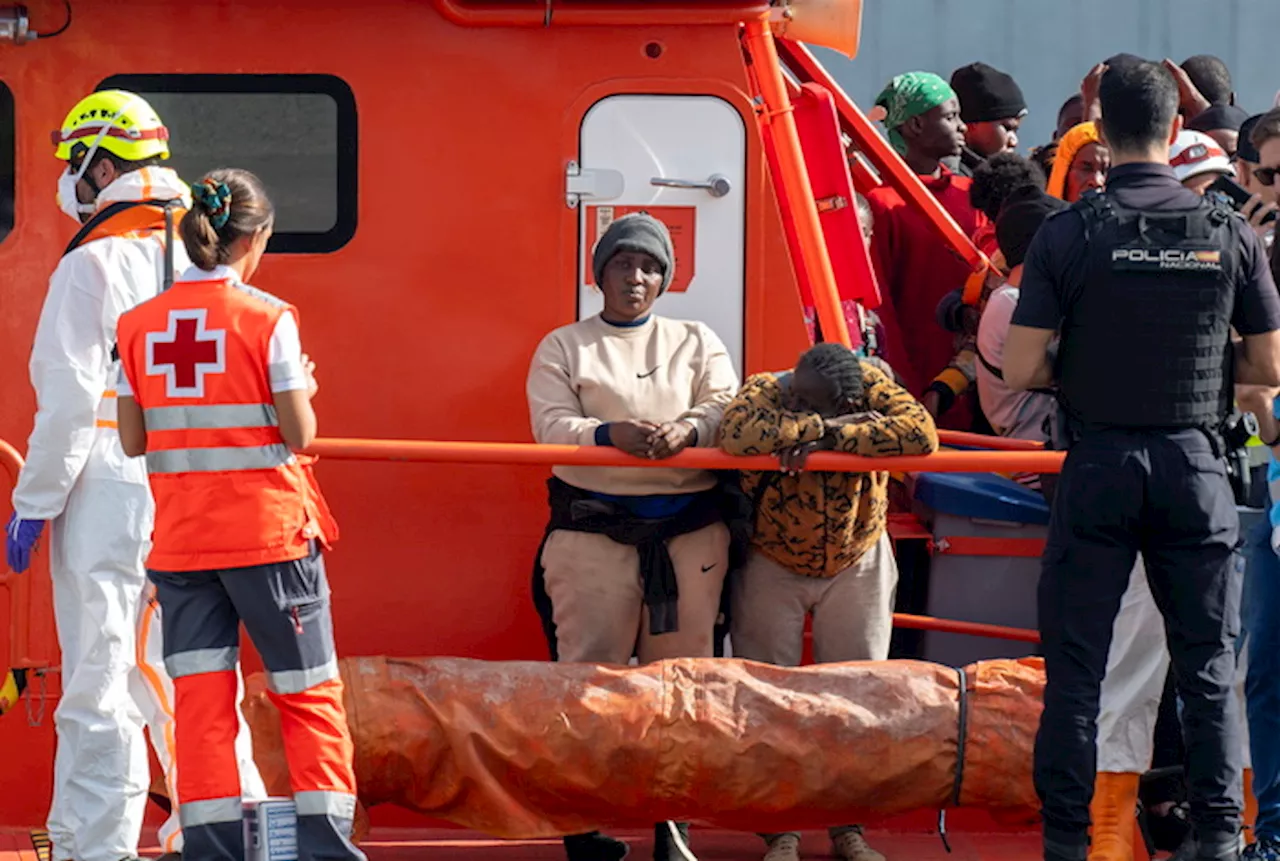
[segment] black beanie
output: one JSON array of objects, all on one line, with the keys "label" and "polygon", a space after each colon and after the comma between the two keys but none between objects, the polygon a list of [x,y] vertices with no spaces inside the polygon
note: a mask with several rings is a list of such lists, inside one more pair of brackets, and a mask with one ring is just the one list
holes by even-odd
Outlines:
[{"label": "black beanie", "polygon": [[1264,114],[1260,114],[1249,117],[1239,128],[1239,137],[1236,156],[1240,159],[1255,164],[1260,164],[1260,155],[1258,150],[1251,140],[1252,133],[1258,122],[1263,118]]},{"label": "black beanie", "polygon": [[593,273],[596,285],[602,285],[604,269],[611,258],[623,251],[644,253],[654,258],[662,268],[663,280],[661,291],[665,292],[672,280],[674,273],[673,259],[674,251],[669,231],[664,223],[646,213],[633,213],[613,221],[594,249],[592,261]]},{"label": "black beanie", "polygon": [[1011,268],[1023,263],[1028,249],[1036,233],[1046,218],[1067,206],[1066,202],[1050,196],[1036,186],[1026,186],[1015,191],[1008,197],[996,223],[996,236],[998,245],[1007,265]]},{"label": "black beanie", "polygon": [[1186,122],[1185,127],[1190,130],[1205,132],[1216,130],[1227,130],[1240,131],[1243,124],[1249,117],[1248,113],[1235,105],[1225,104],[1211,106]]},{"label": "black beanie", "polygon": [[953,72],[950,83],[960,102],[961,118],[965,123],[989,122],[1021,116],[1028,109],[1022,92],[1012,77],[984,63],[979,62],[963,66]]}]

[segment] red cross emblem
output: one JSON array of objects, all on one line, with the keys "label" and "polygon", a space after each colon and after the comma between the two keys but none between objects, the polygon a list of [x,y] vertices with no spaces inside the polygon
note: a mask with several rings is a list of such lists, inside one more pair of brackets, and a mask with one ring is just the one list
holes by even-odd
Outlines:
[{"label": "red cross emblem", "polygon": [[204,397],[204,375],[225,373],[225,329],[206,330],[206,310],[202,309],[170,310],[167,330],[163,332],[151,332],[146,335],[146,373],[150,376],[165,375],[167,395],[172,398]]}]

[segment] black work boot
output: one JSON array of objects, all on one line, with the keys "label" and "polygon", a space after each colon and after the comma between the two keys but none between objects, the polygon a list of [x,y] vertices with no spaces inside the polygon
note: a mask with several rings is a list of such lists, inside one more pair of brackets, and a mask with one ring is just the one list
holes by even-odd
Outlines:
[{"label": "black work boot", "polygon": [[[662,822],[655,825],[655,841],[653,857],[654,861],[684,861],[685,857],[676,846],[668,822]],[[684,845],[689,847],[689,840],[690,828],[688,823],[674,823]]]},{"label": "black work boot", "polygon": [[630,847],[624,842],[598,832],[590,832],[585,834],[566,836],[563,841],[568,861],[620,861],[626,857]]}]

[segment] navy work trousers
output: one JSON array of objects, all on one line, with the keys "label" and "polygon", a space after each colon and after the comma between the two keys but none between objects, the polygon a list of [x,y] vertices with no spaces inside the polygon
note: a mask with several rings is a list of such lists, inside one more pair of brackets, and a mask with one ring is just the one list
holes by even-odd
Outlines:
[{"label": "navy work trousers", "polygon": [[1239,523],[1224,463],[1206,434],[1198,430],[1156,431],[1109,429],[1088,432],[1068,453],[1057,488],[1038,592],[1039,624],[1047,674],[1044,708],[1035,750],[1034,780],[1042,805],[1046,859],[1084,859],[1087,853],[1090,805],[1096,773],[1096,731],[1100,685],[1106,666],[1114,621],[1138,553],[1143,555],[1151,592],[1164,618],[1172,666],[1185,704],[1183,717],[1192,819],[1202,858],[1232,857],[1241,823],[1242,795],[1238,705],[1232,690],[1240,612],[1241,571],[1237,563]]},{"label": "navy work trousers", "polygon": [[365,856],[350,840],[356,805],[352,742],[347,724],[333,636],[329,588],[322,556],[314,547],[308,558],[236,569],[174,572],[148,570],[162,608],[165,661],[175,685],[175,719],[180,815],[184,833],[186,861],[244,861],[246,851],[238,767],[232,744],[237,723],[234,711],[241,622],[266,666],[269,697],[280,713],[281,731],[297,815],[296,858],[300,861],[365,861]]}]

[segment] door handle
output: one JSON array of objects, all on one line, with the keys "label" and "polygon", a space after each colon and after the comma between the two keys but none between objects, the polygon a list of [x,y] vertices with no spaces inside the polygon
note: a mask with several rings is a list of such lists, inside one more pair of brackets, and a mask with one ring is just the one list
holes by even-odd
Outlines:
[{"label": "door handle", "polygon": [[698,189],[705,190],[712,196],[718,198],[726,196],[732,189],[730,181],[722,175],[715,174],[704,181],[677,179],[672,179],[660,177],[655,177],[650,180],[651,185],[660,187],[684,189]]}]

